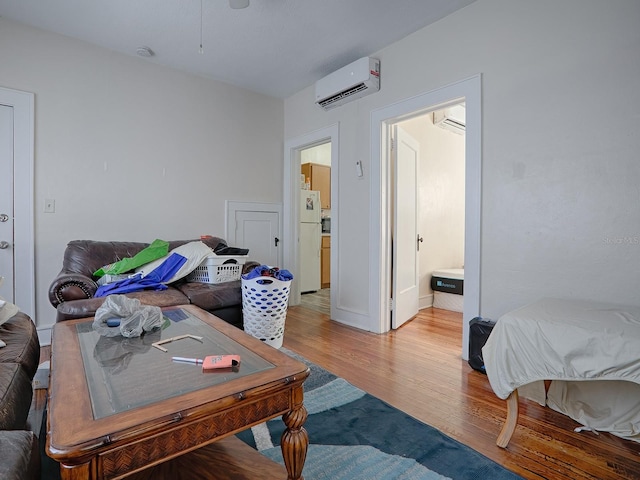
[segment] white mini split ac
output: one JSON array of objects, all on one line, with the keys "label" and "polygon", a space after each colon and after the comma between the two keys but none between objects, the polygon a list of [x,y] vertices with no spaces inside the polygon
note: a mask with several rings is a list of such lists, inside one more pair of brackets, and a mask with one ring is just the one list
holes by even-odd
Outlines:
[{"label": "white mini split ac", "polygon": [[316,104],[326,110],[328,110],[369,94],[378,91],[380,87],[380,64],[379,60],[367,57],[363,57],[316,82],[315,87],[315,98]]},{"label": "white mini split ac", "polygon": [[433,123],[440,127],[455,132],[453,133],[463,134],[465,133],[466,113],[464,104],[457,105],[433,112]]}]

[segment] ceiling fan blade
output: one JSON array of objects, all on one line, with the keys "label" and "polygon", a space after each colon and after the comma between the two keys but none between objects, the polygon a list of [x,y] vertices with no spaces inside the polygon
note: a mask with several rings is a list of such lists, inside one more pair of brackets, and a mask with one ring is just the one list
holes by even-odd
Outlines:
[{"label": "ceiling fan blade", "polygon": [[242,9],[248,7],[250,3],[250,0],[229,0],[229,4],[232,9]]}]

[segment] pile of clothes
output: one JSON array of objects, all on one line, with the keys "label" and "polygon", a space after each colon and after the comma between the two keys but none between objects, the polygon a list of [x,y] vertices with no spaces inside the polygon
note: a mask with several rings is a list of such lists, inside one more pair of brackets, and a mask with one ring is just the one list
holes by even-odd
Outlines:
[{"label": "pile of clothes", "polygon": [[118,280],[109,283],[101,284],[96,292],[94,297],[102,297],[114,294],[122,294],[144,290],[165,290],[167,285],[183,278],[193,271],[210,255],[248,255],[249,249],[241,249],[220,244],[214,250],[201,241],[190,242],[177,247],[169,253],[168,248],[169,242],[157,239],[147,247],[134,256],[105,266],[94,272],[94,276],[103,278],[110,276]]},{"label": "pile of clothes", "polygon": [[293,279],[293,275],[289,271],[285,269],[280,269],[276,267],[272,267],[267,265],[261,265],[256,267],[252,270],[241,277],[246,280],[253,279],[259,277],[271,277],[281,281],[290,281]]}]

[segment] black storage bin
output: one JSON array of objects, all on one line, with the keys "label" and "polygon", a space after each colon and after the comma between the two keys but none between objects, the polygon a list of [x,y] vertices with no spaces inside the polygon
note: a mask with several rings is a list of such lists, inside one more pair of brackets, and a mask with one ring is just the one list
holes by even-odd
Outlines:
[{"label": "black storage bin", "polygon": [[488,319],[484,319],[480,317],[474,317],[469,323],[469,358],[468,363],[473,369],[486,374],[485,367],[482,355],[482,348],[485,344],[495,324],[495,321]]}]

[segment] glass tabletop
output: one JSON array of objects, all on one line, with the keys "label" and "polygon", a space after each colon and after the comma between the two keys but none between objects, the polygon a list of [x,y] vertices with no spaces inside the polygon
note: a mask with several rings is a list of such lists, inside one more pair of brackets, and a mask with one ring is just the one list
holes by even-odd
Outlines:
[{"label": "glass tabletop", "polygon": [[[100,336],[92,327],[92,321],[76,325],[94,418],[98,419],[197,390],[231,381],[235,379],[269,369],[275,366],[212,327],[187,311],[178,308],[164,311],[162,328],[134,338]],[[172,356],[203,359],[207,355],[238,354],[241,358],[240,366],[229,369],[222,369],[203,373],[201,365],[173,361]],[[189,337],[162,344],[163,351],[151,344],[183,335],[191,335],[203,338],[199,340]]]}]

